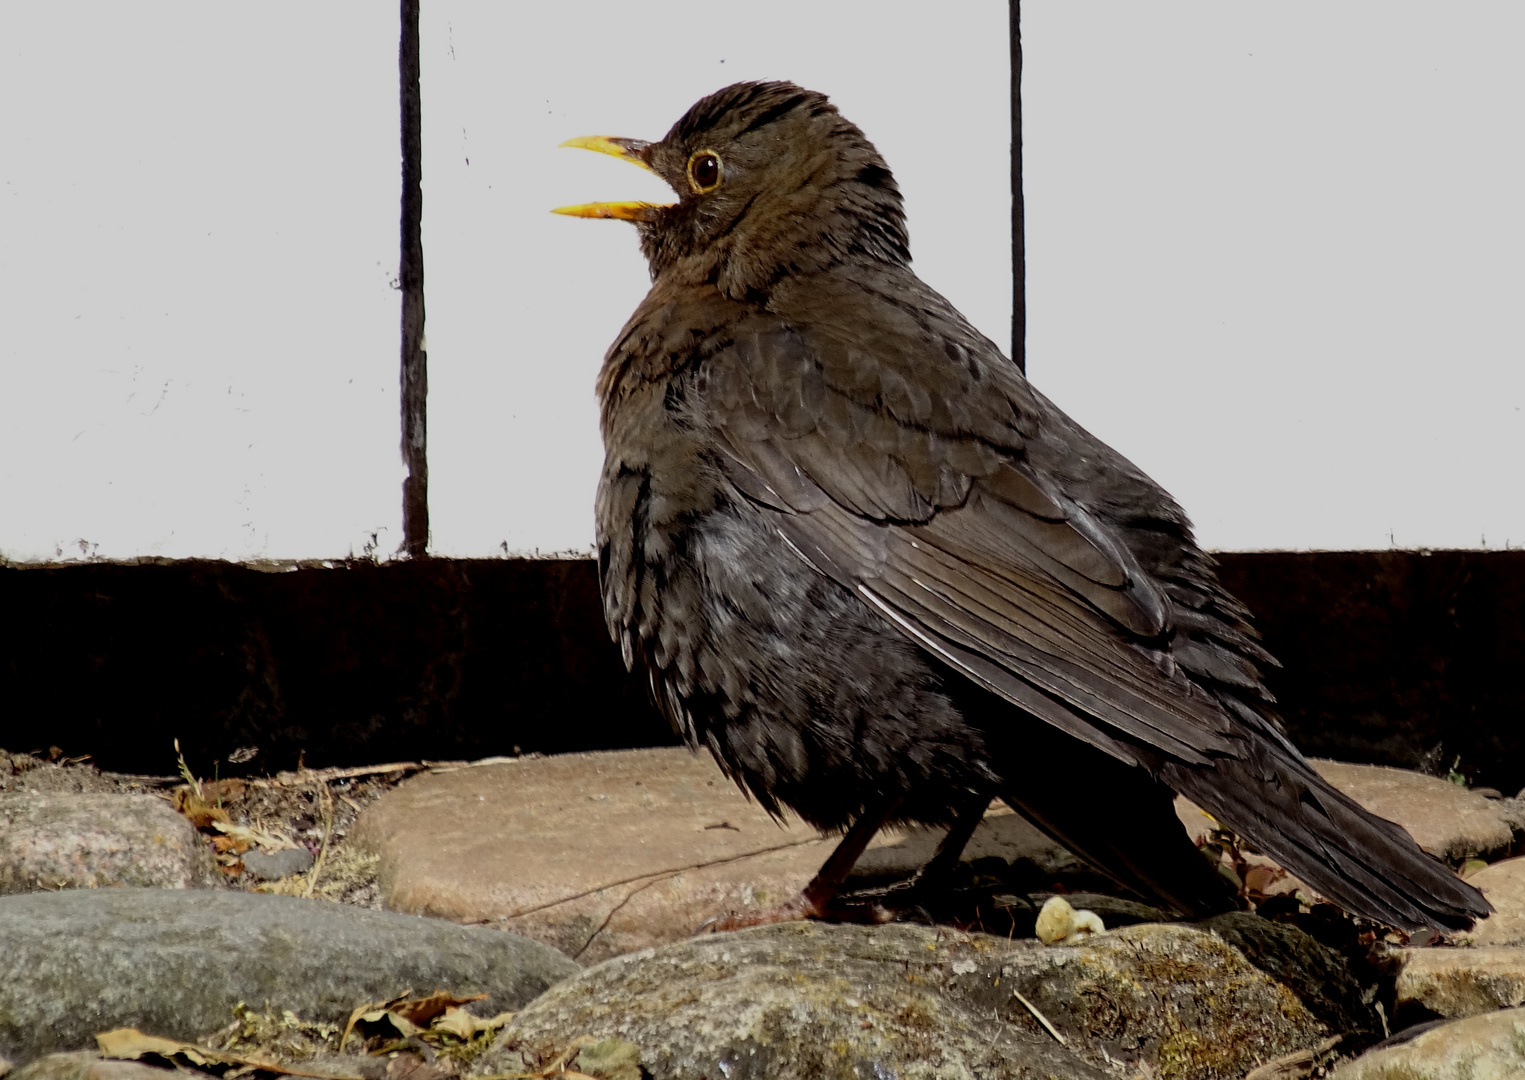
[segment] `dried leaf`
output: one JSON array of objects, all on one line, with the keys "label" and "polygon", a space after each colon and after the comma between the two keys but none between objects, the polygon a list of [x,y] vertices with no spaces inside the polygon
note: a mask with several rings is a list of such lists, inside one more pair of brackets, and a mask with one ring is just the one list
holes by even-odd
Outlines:
[{"label": "dried leaf", "polygon": [[385,1002],[369,1003],[358,1007],[352,1011],[340,1040],[341,1052],[357,1023],[375,1023],[387,1021],[405,1038],[428,1033],[428,1025],[449,1011],[467,1003],[484,999],[489,995],[481,994],[459,997],[441,989],[423,998],[413,999],[411,989]]},{"label": "dried leaf", "polygon": [[342,1053],[349,1037],[357,1023],[362,1022],[372,1023],[381,1019],[392,1006],[410,997],[413,992],[411,988],[390,1000],[361,1005],[352,1010],[340,1039],[339,1050]]},{"label": "dried leaf", "polygon": [[421,1033],[424,1029],[398,1013],[388,1011],[374,1017],[368,1016],[361,1019],[368,1021],[386,1019],[403,1038],[410,1038]]},{"label": "dried leaf", "polygon": [[210,829],[214,822],[229,822],[229,816],[225,810],[208,803],[190,787],[182,786],[172,791],[171,800],[173,807],[199,829]]},{"label": "dried leaf", "polygon": [[493,1031],[506,1025],[516,1014],[512,1012],[504,1012],[487,1019],[478,1017],[463,1008],[449,1007],[432,1025],[430,1032],[441,1032],[468,1041],[483,1032]]},{"label": "dried leaf", "polygon": [[488,994],[479,994],[463,997],[457,997],[444,990],[437,990],[434,994],[419,999],[398,1001],[388,1008],[395,1015],[406,1019],[420,1027],[427,1026],[448,1009],[487,998]]},{"label": "dried leaf", "polygon": [[291,1068],[273,1060],[213,1050],[194,1044],[145,1034],[133,1028],[120,1028],[96,1035],[97,1044],[104,1057],[120,1059],[138,1059],[148,1054],[195,1065],[216,1064],[240,1066],[278,1074],[320,1080],[365,1080],[360,1075],[340,1072],[315,1072]]},{"label": "dried leaf", "polygon": [[217,836],[212,838],[212,846],[215,853],[222,854],[240,855],[248,850],[251,845],[244,841],[228,836]]},{"label": "dried leaf", "polygon": [[137,1059],[146,1054],[154,1054],[167,1058],[182,1055],[195,1064],[205,1064],[208,1059],[204,1049],[176,1040],[147,1035],[131,1027],[114,1029],[97,1035],[96,1039],[100,1052],[106,1057],[122,1059]]},{"label": "dried leaf", "polygon": [[1253,865],[1244,875],[1244,883],[1247,891],[1253,895],[1270,896],[1276,884],[1289,878],[1287,871],[1278,866],[1267,864]]}]

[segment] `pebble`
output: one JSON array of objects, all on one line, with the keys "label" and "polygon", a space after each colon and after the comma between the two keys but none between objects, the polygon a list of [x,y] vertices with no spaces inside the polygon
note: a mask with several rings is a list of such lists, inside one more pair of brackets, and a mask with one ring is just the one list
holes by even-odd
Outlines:
[{"label": "pebble", "polygon": [[309,870],[314,865],[314,855],[304,847],[282,849],[268,854],[256,848],[244,852],[241,858],[245,871],[261,881],[274,881]]}]

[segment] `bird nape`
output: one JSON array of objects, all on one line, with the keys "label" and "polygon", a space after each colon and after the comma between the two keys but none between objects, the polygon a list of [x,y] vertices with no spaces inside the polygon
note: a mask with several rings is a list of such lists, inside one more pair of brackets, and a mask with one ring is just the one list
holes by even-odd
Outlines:
[{"label": "bird nape", "polygon": [[1172,811],[1172,792],[1186,795],[1328,899],[1354,913],[1399,928],[1461,929],[1492,910],[1479,892],[1419,848],[1401,827],[1371,814],[1324,782],[1283,734],[1258,668],[1275,662],[1259,644],[1247,610],[1222,587],[1176,501],[1127,460],[1088,433],[1031,386],[1007,357],[912,272],[900,190],[874,145],[822,95],[785,82],[737,83],[697,102],[659,142],[595,136],[570,141],[650,169],[676,190],[676,203],[586,203],[559,212],[635,222],[654,284],[606,354],[597,383],[606,456],[595,507],[605,617],[628,666],[645,668],[658,705],[692,746],[707,745],[724,771],[774,814],[786,806],[822,830],[847,830],[842,843],[795,904],[725,924],[828,913],[855,860],[881,825],[908,822],[949,826],[929,874],[946,873],[996,795],[1118,884],[1188,915],[1235,908],[1237,897],[1188,839]]}]

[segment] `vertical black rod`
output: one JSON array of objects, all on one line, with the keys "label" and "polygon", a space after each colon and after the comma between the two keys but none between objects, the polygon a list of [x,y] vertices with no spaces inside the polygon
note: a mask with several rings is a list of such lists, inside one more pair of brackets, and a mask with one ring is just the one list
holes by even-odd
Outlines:
[{"label": "vertical black rod", "polygon": [[1025,269],[1025,208],[1022,179],[1023,173],[1021,80],[1022,74],[1022,52],[1020,30],[1020,0],[1009,0],[1009,23],[1011,67],[1011,160],[1013,293],[1011,357],[1021,371],[1026,372],[1025,342],[1026,328]]},{"label": "vertical black rod", "polygon": [[399,281],[401,292],[401,451],[406,473],[403,483],[403,551],[411,558],[426,557],[429,538],[426,404],[427,398],[427,360],[425,344],[424,274],[421,235],[422,205],[420,53],[419,17],[421,0],[401,0],[401,31],[399,53],[402,176]]}]

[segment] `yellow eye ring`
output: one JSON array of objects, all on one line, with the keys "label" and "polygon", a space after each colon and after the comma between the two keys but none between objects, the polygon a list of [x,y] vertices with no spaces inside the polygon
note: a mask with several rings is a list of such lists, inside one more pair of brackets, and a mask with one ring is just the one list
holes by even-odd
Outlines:
[{"label": "yellow eye ring", "polygon": [[687,166],[687,178],[694,193],[703,194],[713,191],[720,186],[723,173],[720,158],[713,150],[701,149],[691,154]]}]

